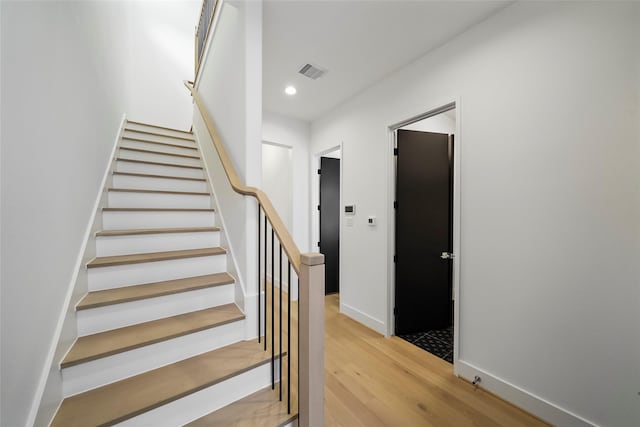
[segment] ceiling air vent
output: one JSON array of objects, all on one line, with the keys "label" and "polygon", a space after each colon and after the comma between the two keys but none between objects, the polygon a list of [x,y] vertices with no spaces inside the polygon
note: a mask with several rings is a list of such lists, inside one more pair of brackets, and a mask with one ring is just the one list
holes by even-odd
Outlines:
[{"label": "ceiling air vent", "polygon": [[303,75],[314,80],[315,80],[323,76],[327,71],[320,68],[314,65],[307,63],[300,68],[298,72]]}]

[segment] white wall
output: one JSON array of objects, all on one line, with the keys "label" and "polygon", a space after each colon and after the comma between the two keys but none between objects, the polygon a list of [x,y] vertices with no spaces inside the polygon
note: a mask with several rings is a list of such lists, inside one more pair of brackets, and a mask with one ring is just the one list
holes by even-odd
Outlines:
[{"label": "white wall", "polygon": [[[204,55],[196,87],[206,107],[208,114],[212,119],[241,180],[245,185],[259,187],[261,178],[261,125],[262,121],[261,98],[261,60],[262,2],[244,2],[226,1],[222,4],[220,17],[213,33],[213,39]],[[257,241],[257,203],[250,197],[239,198],[227,193],[228,197],[218,195],[218,208],[225,218],[226,231],[238,265],[238,275],[244,286],[243,303],[248,320],[247,324],[257,324],[252,320],[257,293]],[[202,138],[207,131],[201,122],[195,127],[199,115],[195,111],[194,130]]]},{"label": "white wall", "polygon": [[262,189],[268,196],[281,218],[287,229],[292,230],[292,184],[293,175],[292,154],[292,148],[287,146],[277,145],[266,142],[262,142]]},{"label": "white wall", "polygon": [[[291,147],[291,198],[292,214],[290,222],[287,226],[296,244],[302,253],[309,252],[309,218],[310,214],[309,203],[309,185],[310,167],[309,154],[310,130],[309,123],[275,113],[264,111],[262,131],[263,140]],[[276,270],[274,284],[287,290],[286,273],[287,266],[286,257],[283,257],[283,280],[281,284]],[[297,300],[298,296],[297,283],[295,271],[292,270],[291,296],[293,300]],[[263,179],[263,188],[270,198],[274,196],[278,198],[277,194],[269,183]],[[263,158],[263,174],[269,166],[269,159]],[[270,257],[268,257],[266,265],[270,265]],[[276,266],[278,263],[278,254],[276,253]],[[276,205],[277,210],[281,213],[280,208]],[[270,278],[270,270],[266,273]]]},{"label": "white wall", "polygon": [[[271,143],[262,142],[262,190],[266,193],[287,229],[292,233],[292,193],[293,181],[292,148],[287,146],[275,145]],[[288,290],[288,259],[284,253],[281,257],[279,242],[275,242],[274,251],[267,250],[267,257],[261,270],[260,277],[263,278],[266,269],[267,279],[277,287]],[[291,292],[293,299],[297,301],[297,290],[295,286],[296,280],[290,280],[294,288]],[[261,246],[261,260],[264,260],[264,246]],[[270,227],[267,223],[267,241],[269,239]],[[271,272],[271,267],[272,257],[274,264],[273,276]],[[270,242],[268,241],[266,248],[270,248]],[[293,275],[296,272],[292,270]]]},{"label": "white wall", "polygon": [[2,128],[1,166],[2,198],[1,323],[2,347],[1,352],[2,404],[0,424],[4,426],[25,426],[33,403],[36,399],[47,357],[56,344],[55,332],[70,282],[75,272],[75,265],[101,181],[126,103],[123,55],[125,41],[114,22],[119,18],[118,5],[108,6],[101,2],[15,2],[2,2],[1,43]]},{"label": "white wall", "polygon": [[[518,2],[452,41],[387,78],[311,125],[313,153],[343,141],[343,199],[358,206],[355,226],[342,229],[342,267],[341,302],[360,312],[365,322],[385,333],[388,315],[387,299],[390,251],[387,228],[391,190],[387,179],[390,163],[388,126],[453,101],[460,100],[458,145],[461,161],[461,218],[460,351],[459,370],[467,376],[480,372],[485,386],[557,424],[624,426],[640,425],[639,378],[639,335],[640,183],[639,105],[637,56],[640,22],[637,3]],[[378,228],[367,227],[364,220],[368,214],[378,215]]]},{"label": "white wall", "polygon": [[[1,233],[1,228],[3,212],[2,205],[2,188],[3,179],[2,166],[3,162],[2,159],[3,155],[2,144],[2,139],[3,135],[2,128],[2,117],[1,115],[3,99],[2,70],[1,63],[0,66],[0,231]],[[2,289],[3,278],[2,259],[2,240],[0,235],[0,322],[2,322]],[[2,57],[3,44],[2,41],[3,40],[1,28],[2,26],[2,11],[3,9],[0,3],[0,61]],[[0,377],[2,373],[2,362],[1,341],[0,344]],[[3,396],[2,383],[0,378],[0,402],[4,400]],[[0,403],[0,422],[2,421],[2,404]],[[2,332],[0,323],[0,334]]]},{"label": "white wall", "polygon": [[193,108],[190,94],[183,84],[183,80],[194,80],[194,26],[198,21],[202,0],[170,0],[168,1],[138,1],[126,2],[128,16],[125,25],[121,24],[117,27],[128,32],[128,42],[126,48],[128,70],[128,106],[127,111],[129,119],[164,125],[186,130],[191,127]]},{"label": "white wall", "polygon": [[310,165],[309,154],[310,128],[308,123],[300,120],[291,118],[274,113],[263,111],[262,136],[263,140],[292,147],[292,163],[293,167],[292,198],[293,214],[291,228],[292,236],[302,253],[309,251],[309,187]]}]

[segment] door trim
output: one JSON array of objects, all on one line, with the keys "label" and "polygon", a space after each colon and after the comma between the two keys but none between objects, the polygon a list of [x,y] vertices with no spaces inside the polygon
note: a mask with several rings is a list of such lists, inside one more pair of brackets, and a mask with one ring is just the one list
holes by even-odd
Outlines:
[{"label": "door trim", "polygon": [[398,122],[387,127],[389,143],[387,153],[388,163],[388,194],[387,201],[389,222],[388,227],[388,259],[387,298],[388,303],[387,310],[387,330],[385,335],[389,337],[395,334],[395,318],[393,312],[395,305],[395,265],[393,259],[395,252],[395,211],[393,205],[396,193],[396,161],[393,150],[396,146],[396,132],[399,128],[420,120],[436,115],[455,108],[456,116],[456,127],[453,166],[453,177],[454,181],[453,196],[453,252],[455,256],[452,268],[453,272],[452,279],[454,302],[454,349],[453,360],[454,374],[459,375],[458,365],[460,350],[460,301],[461,287],[460,268],[462,259],[460,250],[461,234],[461,157],[463,136],[462,131],[462,99],[458,97],[453,100],[436,106],[424,112]]},{"label": "door trim", "polygon": [[[344,175],[344,155],[343,142],[341,141],[338,145],[313,153],[311,161],[311,177],[310,181],[311,189],[310,193],[311,205],[311,216],[310,220],[311,224],[310,251],[319,251],[317,244],[320,237],[320,231],[319,212],[317,209],[319,202],[319,178],[317,171],[320,167],[320,158],[336,150],[340,150],[340,178],[339,182],[340,188],[340,206],[341,210],[340,215],[339,240],[339,253],[342,254],[343,247],[343,224],[342,220],[343,216],[342,209],[344,205],[343,179]],[[339,259],[339,268],[338,281],[342,290],[343,283],[342,276],[343,272],[342,257],[340,254]]]}]

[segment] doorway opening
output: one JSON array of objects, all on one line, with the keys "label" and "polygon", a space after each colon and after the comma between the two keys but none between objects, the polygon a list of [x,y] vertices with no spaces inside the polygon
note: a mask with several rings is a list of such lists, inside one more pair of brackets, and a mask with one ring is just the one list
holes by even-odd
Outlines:
[{"label": "doorway opening", "polygon": [[[262,188],[269,198],[284,224],[289,230],[293,230],[293,147],[270,141],[262,141]],[[268,251],[264,266],[271,264],[273,257],[273,264],[280,266],[283,271],[287,271],[288,265],[288,258],[280,255],[279,251]],[[278,288],[287,289],[288,285],[286,281],[281,282],[281,279],[276,272],[276,277],[272,277],[268,269],[266,276],[269,283]],[[291,288],[291,296],[294,301],[298,298],[297,288],[293,281]]]},{"label": "doorway opening", "polygon": [[456,152],[456,109],[454,103],[392,127],[394,147],[394,181],[395,187],[393,240],[394,248],[393,330],[395,335],[453,364],[457,354],[455,340],[457,335],[454,277],[455,247],[454,224],[454,198],[456,178],[454,157]]},{"label": "doorway opening", "polygon": [[319,153],[315,157],[317,169],[314,197],[314,224],[314,239],[320,252],[325,256],[325,294],[339,293],[340,289],[340,238],[341,198],[341,164],[342,151],[340,147],[336,147]]}]

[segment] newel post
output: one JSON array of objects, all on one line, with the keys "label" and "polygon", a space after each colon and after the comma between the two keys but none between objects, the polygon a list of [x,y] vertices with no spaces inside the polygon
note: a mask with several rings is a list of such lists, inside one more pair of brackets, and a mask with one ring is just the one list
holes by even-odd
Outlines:
[{"label": "newel post", "polygon": [[324,427],[324,324],[325,318],[324,307],[325,285],[325,274],[324,255],[317,253],[301,254],[299,301],[299,418],[299,426],[304,427]]}]

